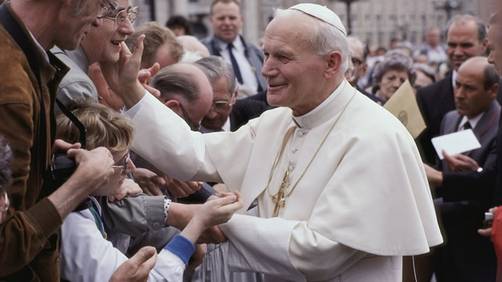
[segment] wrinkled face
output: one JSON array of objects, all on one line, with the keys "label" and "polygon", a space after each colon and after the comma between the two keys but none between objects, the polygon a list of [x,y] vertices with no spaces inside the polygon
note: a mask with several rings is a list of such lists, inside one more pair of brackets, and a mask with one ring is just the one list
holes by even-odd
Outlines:
[{"label": "wrinkled face", "polygon": [[499,75],[502,74],[502,24],[498,23],[493,25],[489,28],[488,35],[488,44],[489,54],[488,61],[492,64],[494,64],[496,68]]},{"label": "wrinkled face", "polygon": [[235,101],[237,92],[235,91],[232,93],[229,89],[227,80],[225,77],[221,77],[213,83],[213,100],[211,108],[202,121],[202,125],[206,128],[212,130],[221,130],[228,118],[232,110],[232,107]]},{"label": "wrinkled face", "polygon": [[459,70],[456,82],[456,87],[454,91],[455,104],[457,110],[460,115],[464,115],[470,118],[473,117],[486,110],[495,96],[495,92],[484,88],[484,77],[483,73],[484,69],[483,67],[466,67],[462,66]]},{"label": "wrinkled face", "polygon": [[379,95],[385,99],[389,99],[405,81],[409,78],[407,70],[389,70],[384,73],[380,82],[379,83],[380,88],[379,91]]},{"label": "wrinkled face", "polygon": [[351,48],[351,61],[353,69],[353,74],[349,82],[354,85],[357,84],[358,80],[362,78],[366,73],[367,67],[364,56],[364,52],[365,51],[360,48]]},{"label": "wrinkled face", "polygon": [[134,30],[131,22],[127,19],[123,21],[115,19],[117,15],[122,16],[127,15],[127,10],[130,6],[128,0],[118,0],[117,2],[118,6],[116,10],[99,20],[101,25],[92,27],[88,35],[82,43],[82,45],[90,63],[99,62],[116,62],[119,58],[121,47],[121,43],[125,41],[129,35],[133,34]]},{"label": "wrinkled face", "polygon": [[54,44],[63,49],[71,50],[75,49],[89,32],[93,23],[98,24],[97,16],[103,13],[104,4],[104,0],[73,0],[71,1],[65,1],[65,3],[60,10],[57,19],[58,24],[56,28],[58,29]]},{"label": "wrinkled face", "polygon": [[448,47],[447,52],[451,66],[457,71],[460,65],[468,59],[475,56],[482,56],[484,53],[486,48],[484,43],[479,40],[477,27],[475,22],[468,22],[464,23],[453,24],[448,31],[447,40]]},{"label": "wrinkled face", "polygon": [[[283,106],[291,108],[296,116],[306,113],[318,105],[319,96],[323,94],[327,81],[325,74],[328,64],[324,56],[318,55],[312,48],[311,44],[308,39],[312,32],[311,21],[304,16],[285,16],[274,19],[268,26],[265,32],[264,41],[264,49],[265,59],[262,70],[262,74],[266,78],[268,83],[267,100],[270,105],[275,106]],[[291,28],[291,21],[293,20],[298,24],[295,28]]]},{"label": "wrinkled face", "polygon": [[214,35],[218,38],[228,43],[233,42],[238,35],[242,27],[243,22],[241,17],[240,10],[239,6],[235,3],[225,3],[219,2],[213,6],[212,14],[210,18]]}]

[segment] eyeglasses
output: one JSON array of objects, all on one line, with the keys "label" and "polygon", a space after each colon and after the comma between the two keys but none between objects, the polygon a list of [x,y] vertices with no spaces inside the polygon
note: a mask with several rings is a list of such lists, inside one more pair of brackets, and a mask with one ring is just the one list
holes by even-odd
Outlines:
[{"label": "eyeglasses", "polygon": [[138,7],[127,7],[129,8],[124,8],[109,10],[102,16],[98,16],[99,19],[104,18],[102,19],[106,19],[113,20],[116,25],[122,25],[128,20],[130,24],[134,23],[136,19],[138,11]]},{"label": "eyeglasses", "polygon": [[192,131],[199,131],[201,127],[201,122],[194,122],[188,113],[184,108],[182,104],[181,103],[179,104],[183,115],[183,118],[187,124],[188,124]]},{"label": "eyeglasses", "polygon": [[236,95],[237,89],[233,94],[229,100],[214,100],[212,105],[211,110],[218,112],[222,112],[227,111],[231,108],[230,107],[234,105],[236,100]]},{"label": "eyeglasses", "polygon": [[363,60],[362,60],[358,58],[352,57],[351,60],[353,65],[355,66],[359,66],[363,64]]},{"label": "eyeglasses", "polygon": [[222,112],[220,111],[225,111],[229,110],[230,106],[231,106],[234,104],[230,102],[232,101],[224,100],[221,100],[217,101],[213,101],[212,107],[211,109],[215,111]]},{"label": "eyeglasses", "polygon": [[111,167],[114,169],[120,170],[121,175],[125,175],[129,173],[129,164],[131,160],[130,158],[130,154],[129,152],[126,154]]}]

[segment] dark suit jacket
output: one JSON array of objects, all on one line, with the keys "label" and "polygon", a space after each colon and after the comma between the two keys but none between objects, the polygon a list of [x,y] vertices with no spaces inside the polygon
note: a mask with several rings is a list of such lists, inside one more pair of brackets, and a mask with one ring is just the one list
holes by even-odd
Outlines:
[{"label": "dark suit jacket", "polygon": [[[438,136],[441,122],[445,114],[455,109],[452,79],[452,75],[451,73],[443,79],[433,84],[418,90],[416,96],[418,105],[421,111],[427,127],[425,131],[417,138],[417,145],[421,148],[423,160],[427,163],[432,164],[436,162],[436,154],[432,145],[431,140],[434,137]],[[502,103],[502,84],[500,84],[497,99],[499,103]]]},{"label": "dark suit jacket", "polygon": [[241,99],[237,100],[232,109],[231,113],[229,117],[230,119],[230,123],[231,131],[235,131],[250,120],[254,118],[258,117],[265,111],[269,109],[269,106],[261,101],[253,99],[248,97],[249,98]]},{"label": "dark suit jacket", "polygon": [[[262,52],[259,48],[252,44],[248,42],[241,36],[239,36],[244,46],[245,50],[245,56],[253,69],[254,72],[257,79],[258,86],[257,93],[261,92],[266,90],[266,82],[261,73],[264,57]],[[206,38],[201,41],[208,49],[211,55],[221,56],[221,50],[218,44],[219,39],[213,36]]]},{"label": "dark suit jacket", "polygon": [[416,96],[418,105],[421,111],[427,127],[423,133],[418,137],[417,142],[422,152],[422,156],[424,161],[430,164],[435,163],[436,155],[430,139],[439,135],[440,125],[445,114],[455,109],[452,81],[452,75],[450,74],[443,79],[433,84],[418,90]]},{"label": "dark suit jacket", "polygon": [[[480,166],[485,170],[494,170],[496,163],[496,140],[498,129],[498,123],[501,111],[498,102],[494,101],[473,130],[482,147],[464,154],[477,161]],[[441,196],[447,201],[455,201],[472,200],[481,201],[486,208],[491,205],[493,194],[493,186],[473,185],[463,185],[453,180],[459,174],[454,172],[449,171],[445,162],[443,160],[441,167],[444,175],[447,180],[440,189]],[[445,115],[440,131],[440,135],[456,132],[462,117],[456,111],[452,111]],[[459,176],[464,182],[467,174],[460,174]],[[476,173],[471,173],[472,179],[477,179]]]},{"label": "dark suit jacket", "polygon": [[[485,211],[491,207],[493,192],[493,185],[484,186],[484,180],[480,180],[479,173],[475,172],[467,173],[458,173],[449,171],[445,161],[440,164],[445,180],[442,187],[437,188],[437,195],[443,197],[443,202],[437,205],[447,243],[436,252],[436,276],[439,281],[494,281],[495,276],[496,262],[490,239],[479,236],[475,231],[482,226]],[[498,102],[494,101],[473,130],[481,145],[481,148],[464,153],[477,161],[480,166],[489,171],[493,171],[496,163],[496,139],[498,128],[498,122],[501,110]],[[440,135],[456,132],[462,118],[457,111],[451,111],[444,116],[440,129]],[[468,186],[458,181],[471,178]]]}]

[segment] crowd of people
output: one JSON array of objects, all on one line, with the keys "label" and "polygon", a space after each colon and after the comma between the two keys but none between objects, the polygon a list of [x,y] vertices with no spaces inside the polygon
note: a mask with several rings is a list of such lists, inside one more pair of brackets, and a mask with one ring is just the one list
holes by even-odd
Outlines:
[{"label": "crowd of people", "polygon": [[[213,0],[210,6],[211,37],[199,39],[191,35],[190,23],[182,16],[171,17],[165,26],[152,22],[134,27],[138,9],[128,0],[10,0],[0,4],[0,248],[0,281],[432,281],[502,281],[502,263],[497,268],[497,256],[502,262],[502,214],[496,206],[502,204],[502,157],[497,154],[502,135],[498,130],[501,117],[502,21],[500,10],[485,23],[473,15],[455,15],[445,27],[430,27],[421,45],[395,39],[388,47],[372,48],[348,33],[338,16],[329,8],[308,2],[277,10],[257,47],[241,34],[243,22],[239,0]],[[427,129],[416,139],[384,106],[407,80],[412,87]],[[471,129],[481,147],[461,154],[435,153],[431,138]],[[485,221],[485,213],[493,214],[493,226]]]}]

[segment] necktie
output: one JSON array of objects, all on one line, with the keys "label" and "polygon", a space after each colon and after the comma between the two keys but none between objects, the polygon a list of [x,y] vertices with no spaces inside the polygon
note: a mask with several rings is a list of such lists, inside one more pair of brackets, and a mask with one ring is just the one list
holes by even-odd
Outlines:
[{"label": "necktie", "polygon": [[240,84],[243,84],[243,80],[238,64],[236,59],[233,53],[233,50],[232,50],[234,47],[232,43],[229,43],[227,46],[227,50],[228,50],[232,66],[235,75],[237,79]]}]

